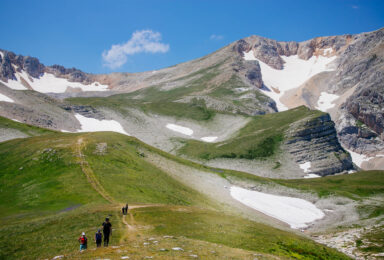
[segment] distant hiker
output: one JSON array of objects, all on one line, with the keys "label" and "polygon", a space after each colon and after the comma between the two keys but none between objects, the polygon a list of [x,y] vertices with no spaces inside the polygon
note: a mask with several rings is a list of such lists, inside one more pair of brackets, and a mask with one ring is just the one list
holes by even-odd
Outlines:
[{"label": "distant hiker", "polygon": [[102,239],[102,234],[100,229],[98,229],[97,233],[95,235],[96,246],[99,247],[101,247]]},{"label": "distant hiker", "polygon": [[127,214],[128,210],[128,203],[126,203],[125,210],[125,214]]},{"label": "distant hiker", "polygon": [[104,242],[104,246],[107,247],[109,242],[109,236],[112,235],[112,226],[110,222],[109,223],[109,218],[107,217],[103,223],[102,225],[103,227]]},{"label": "distant hiker", "polygon": [[87,237],[85,236],[85,232],[82,232],[82,234],[80,238],[78,240],[80,244],[80,251],[86,250],[87,248]]},{"label": "distant hiker", "polygon": [[125,215],[125,207],[122,207],[122,214]]}]

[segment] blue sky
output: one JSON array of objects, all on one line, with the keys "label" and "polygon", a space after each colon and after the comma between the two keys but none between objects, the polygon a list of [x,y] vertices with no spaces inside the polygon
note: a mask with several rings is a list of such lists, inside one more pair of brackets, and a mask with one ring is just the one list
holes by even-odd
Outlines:
[{"label": "blue sky", "polygon": [[[206,55],[234,41],[253,34],[259,35],[283,41],[302,41],[318,36],[345,34],[351,34],[374,30],[384,27],[384,0],[318,0],[257,0],[220,1],[212,0],[161,0],[132,1],[96,0],[0,0],[0,48],[13,51],[18,54],[28,55],[37,57],[46,65],[59,64],[68,67],[75,67],[87,72],[96,73],[107,73],[115,71],[132,72],[159,69]],[[107,52],[115,45],[113,51]]]}]

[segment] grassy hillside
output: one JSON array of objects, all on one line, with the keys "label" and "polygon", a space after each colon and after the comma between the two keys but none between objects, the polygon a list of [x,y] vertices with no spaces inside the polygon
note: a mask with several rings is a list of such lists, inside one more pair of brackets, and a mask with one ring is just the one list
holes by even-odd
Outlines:
[{"label": "grassy hillside", "polygon": [[[268,255],[275,255],[305,259],[317,259],[322,258],[345,259],[344,255],[291,233],[224,213],[216,210],[218,206],[204,196],[178,182],[145,160],[145,155],[141,151],[145,148],[155,152],[159,150],[150,147],[134,138],[110,132],[96,133],[68,134],[61,133],[9,141],[0,144],[0,203],[2,224],[0,232],[7,235],[0,238],[0,258],[22,259],[48,258],[62,254],[74,254],[78,247],[76,240],[80,233],[85,230],[92,240],[92,234],[99,227],[105,216],[110,215],[115,229],[112,244],[128,243],[128,248],[133,243],[143,247],[143,241],[152,236],[172,235],[192,239],[195,250],[201,241],[225,245]],[[126,202],[137,207],[142,205],[146,207],[131,210],[132,216],[127,220],[120,215],[121,205]],[[208,246],[200,251],[208,252]],[[157,255],[158,251],[152,251],[152,255]],[[114,252],[113,257],[118,257],[118,253]],[[237,252],[227,248],[228,252]],[[90,256],[91,251],[83,256]]]},{"label": "grassy hillside", "polygon": [[179,153],[194,158],[206,159],[207,160],[217,158],[234,158],[257,159],[263,159],[275,155],[279,148],[280,144],[284,138],[284,132],[289,128],[290,124],[304,118],[316,117],[323,114],[321,111],[311,110],[303,106],[283,112],[257,116],[253,117],[251,121],[243,128],[231,139],[216,143],[208,143],[196,140],[189,140],[185,141],[185,145],[179,150]]},{"label": "grassy hillside", "polygon": [[[195,72],[179,78],[172,81],[138,90],[127,94],[121,94],[100,98],[95,97],[91,98],[72,98],[66,99],[67,102],[77,105],[87,105],[99,108],[106,108],[111,109],[123,114],[127,113],[126,109],[134,107],[150,113],[161,115],[172,116],[178,118],[185,118],[200,121],[204,121],[212,119],[215,113],[232,113],[249,114],[253,111],[259,110],[264,111],[260,106],[268,102],[268,97],[258,91],[249,88],[238,76],[234,75],[227,79],[221,77],[223,61],[213,66],[201,69]],[[244,92],[235,92],[240,89],[249,89]],[[253,97],[243,97],[251,93]],[[210,100],[208,105],[206,99]],[[174,85],[178,87],[169,87]]]},{"label": "grassy hillside", "polygon": [[23,133],[28,136],[34,136],[48,134],[54,133],[55,131],[50,130],[33,126],[17,122],[0,116],[0,128],[6,129],[10,131],[15,130],[19,131]]}]

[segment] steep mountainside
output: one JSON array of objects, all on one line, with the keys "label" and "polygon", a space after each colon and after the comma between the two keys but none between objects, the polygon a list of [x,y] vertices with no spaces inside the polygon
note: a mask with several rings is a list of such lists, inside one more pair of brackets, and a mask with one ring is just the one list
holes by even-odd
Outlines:
[{"label": "steep mountainside", "polygon": [[[351,35],[320,37],[302,42],[281,42],[257,36],[246,37],[204,57],[156,71],[137,73],[114,73],[102,75],[87,74],[76,69],[66,69],[59,65],[45,66],[35,58],[22,56],[0,49],[0,94],[1,116],[52,129],[67,131],[84,131],[84,127],[79,120],[79,115],[108,122],[117,121],[122,132],[128,133],[167,151],[174,151],[180,148],[180,144],[168,141],[181,135],[164,131],[166,124],[176,124],[194,129],[195,134],[181,136],[194,139],[210,140],[217,143],[229,138],[245,126],[248,117],[282,111],[303,105],[329,113],[335,124],[338,139],[343,147],[349,151],[355,164],[365,169],[384,168],[383,111],[383,50],[384,28],[373,32]],[[301,151],[305,154],[312,149],[320,149],[321,145],[311,145]],[[160,129],[157,136],[153,136],[152,129]],[[324,142],[334,142],[336,139],[323,139]],[[330,173],[340,172],[336,166]],[[232,119],[235,123],[229,126]],[[311,158],[303,154],[303,158]]]}]

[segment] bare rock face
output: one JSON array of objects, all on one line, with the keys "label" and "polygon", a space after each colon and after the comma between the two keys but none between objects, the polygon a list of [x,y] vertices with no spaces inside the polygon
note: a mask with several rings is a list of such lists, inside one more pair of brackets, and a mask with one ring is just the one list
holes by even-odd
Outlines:
[{"label": "bare rock face", "polygon": [[51,65],[53,66],[46,67],[45,71],[53,74],[57,77],[63,77],[68,79],[69,81],[74,82],[78,82],[85,83],[87,84],[92,82],[92,81],[89,76],[85,73],[75,68],[66,68],[60,65]]},{"label": "bare rock face", "polygon": [[339,173],[354,169],[351,157],[341,146],[338,140],[336,130],[333,122],[328,113],[314,118],[306,118],[294,123],[286,133],[287,140],[284,145],[295,161],[300,164],[311,162],[310,174],[311,173],[323,176]]},{"label": "bare rock face", "polygon": [[341,54],[339,58],[339,63],[336,76],[331,80],[330,85],[332,89],[336,92],[342,93],[352,88],[356,88],[353,93],[339,108],[339,117],[335,119],[341,142],[347,147],[355,151],[370,154],[378,153],[384,149],[384,44],[384,29],[372,32],[356,35],[351,38],[351,42],[345,50]]},{"label": "bare rock face", "polygon": [[7,82],[9,78],[10,79],[16,79],[14,73],[15,75],[15,71],[12,65],[11,61],[13,54],[5,51],[1,51],[3,52],[3,59],[0,55],[0,80]]},{"label": "bare rock face", "polygon": [[15,74],[17,69],[18,72],[25,71],[30,77],[35,78],[40,78],[45,72],[54,74],[57,77],[65,78],[72,82],[80,82],[88,84],[93,82],[89,75],[75,68],[68,69],[62,66],[58,65],[49,66],[45,66],[36,58],[28,56],[17,55],[12,52],[3,50],[0,49],[3,55],[3,59],[0,55],[0,80],[1,80],[7,83],[8,79],[16,80]]}]

